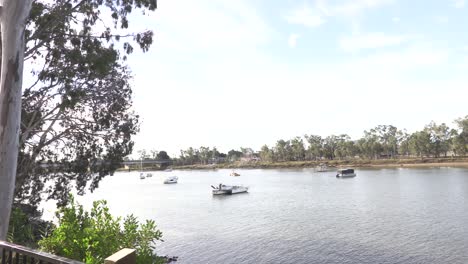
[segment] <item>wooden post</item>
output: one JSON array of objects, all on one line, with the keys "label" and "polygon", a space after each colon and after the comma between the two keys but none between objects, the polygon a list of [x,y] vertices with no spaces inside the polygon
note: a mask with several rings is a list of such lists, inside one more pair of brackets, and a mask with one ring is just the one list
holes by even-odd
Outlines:
[{"label": "wooden post", "polygon": [[104,264],[136,264],[136,253],[135,249],[131,249],[125,248],[121,250],[105,259]]}]

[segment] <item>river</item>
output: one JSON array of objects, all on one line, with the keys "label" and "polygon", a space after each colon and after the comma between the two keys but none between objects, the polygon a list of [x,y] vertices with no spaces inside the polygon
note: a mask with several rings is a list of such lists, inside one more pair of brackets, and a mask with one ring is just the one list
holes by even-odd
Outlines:
[{"label": "river", "polygon": [[[179,256],[179,263],[438,263],[468,263],[468,168],[435,168],[415,169],[397,168],[395,169],[357,169],[357,177],[349,179],[336,179],[334,171],[318,173],[310,169],[259,170],[238,170],[240,177],[229,177],[229,170],[153,172],[154,177],[140,180],[137,172],[121,172],[104,179],[97,191],[78,199],[88,207],[95,199],[106,199],[113,215],[126,215],[132,213],[141,219],[154,219],[163,233],[164,242],[157,243],[157,254]],[[210,185],[221,184],[243,184],[250,187],[249,193],[226,196],[212,196]],[[172,175],[179,176],[179,183],[171,185],[162,184],[164,178]]]}]

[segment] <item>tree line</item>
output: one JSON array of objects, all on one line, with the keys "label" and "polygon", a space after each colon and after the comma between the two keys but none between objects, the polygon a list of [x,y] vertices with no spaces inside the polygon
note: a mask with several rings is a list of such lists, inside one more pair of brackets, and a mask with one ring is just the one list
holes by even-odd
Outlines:
[{"label": "tree line", "polygon": [[243,159],[247,161],[277,162],[298,161],[339,160],[354,158],[363,159],[388,159],[418,157],[422,158],[427,157],[465,156],[468,151],[468,116],[455,120],[453,129],[444,123],[438,124],[432,121],[421,130],[409,134],[405,129],[400,129],[392,125],[379,125],[369,130],[365,130],[361,138],[354,140],[347,134],[331,135],[325,137],[311,134],[302,136],[298,136],[288,140],[279,139],[274,146],[263,145],[259,151],[255,151],[251,148],[241,148],[237,150],[233,149],[226,153],[222,153],[215,147],[205,147],[195,148],[191,147],[185,150],[181,150],[179,156],[172,158],[175,165],[186,165],[220,163],[232,163]]}]

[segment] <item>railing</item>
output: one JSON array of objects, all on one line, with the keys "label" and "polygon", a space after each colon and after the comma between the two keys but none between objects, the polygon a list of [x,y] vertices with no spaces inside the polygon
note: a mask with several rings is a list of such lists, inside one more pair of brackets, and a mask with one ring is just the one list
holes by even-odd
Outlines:
[{"label": "railing", "polygon": [[136,262],[136,253],[135,249],[129,249],[125,248],[105,259],[104,264],[135,264]]},{"label": "railing", "polygon": [[2,241],[0,241],[1,257],[1,264],[57,264],[84,264],[81,262],[57,256],[51,254],[10,243]]},{"label": "railing", "polygon": [[[0,241],[0,246],[1,254],[0,256],[1,264],[85,264],[78,261],[68,259],[44,252],[32,249],[22,246],[2,241]],[[118,252],[107,258],[104,262],[106,264],[136,264],[136,253],[134,249],[123,249]]]}]

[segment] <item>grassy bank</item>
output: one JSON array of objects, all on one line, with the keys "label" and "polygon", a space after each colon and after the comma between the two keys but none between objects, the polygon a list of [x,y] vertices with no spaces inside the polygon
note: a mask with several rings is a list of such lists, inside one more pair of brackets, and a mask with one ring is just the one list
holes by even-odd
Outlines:
[{"label": "grassy bank", "polygon": [[201,165],[201,164],[178,166],[173,166],[174,169],[184,170],[211,169],[251,169],[262,168],[266,169],[271,168],[309,168],[318,166],[320,163],[324,163],[331,167],[346,167],[363,168],[367,167],[369,168],[376,167],[374,168],[397,167],[443,167],[447,166],[460,167],[468,167],[468,160],[467,156],[462,158],[431,158],[391,159],[368,160],[364,159],[342,160],[304,161],[272,162],[241,162],[217,164]]}]

